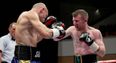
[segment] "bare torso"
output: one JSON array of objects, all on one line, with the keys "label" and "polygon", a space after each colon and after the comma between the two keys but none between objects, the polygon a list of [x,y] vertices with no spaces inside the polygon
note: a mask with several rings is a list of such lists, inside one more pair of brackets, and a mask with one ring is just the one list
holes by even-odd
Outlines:
[{"label": "bare torso", "polygon": [[41,38],[40,35],[35,28],[34,29],[31,23],[30,23],[28,18],[27,18],[22,15],[20,16],[19,17],[17,22],[16,31],[16,42],[19,44],[27,45],[30,46],[35,47],[37,43],[38,42],[42,40],[42,36]]},{"label": "bare torso", "polygon": [[[86,43],[79,40],[79,38],[82,32],[77,30],[74,26],[70,27],[73,29],[70,29],[74,31],[71,31],[71,35],[73,40],[74,50],[74,54],[77,55],[84,55],[94,53],[94,51],[92,51]],[[93,30],[94,32],[94,29],[93,28],[89,28],[91,29],[87,31],[92,38],[93,40],[95,38]]]}]

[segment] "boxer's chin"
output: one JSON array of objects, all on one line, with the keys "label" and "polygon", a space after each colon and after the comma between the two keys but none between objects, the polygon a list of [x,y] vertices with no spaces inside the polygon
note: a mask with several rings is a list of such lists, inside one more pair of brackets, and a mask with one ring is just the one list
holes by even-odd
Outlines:
[{"label": "boxer's chin", "polygon": [[42,22],[45,22],[45,19],[43,19]]},{"label": "boxer's chin", "polygon": [[44,22],[44,20],[41,20],[41,22]]},{"label": "boxer's chin", "polygon": [[40,19],[41,22],[44,22],[46,20],[44,19]]},{"label": "boxer's chin", "polygon": [[77,28],[79,27],[77,25],[73,25]]},{"label": "boxer's chin", "polygon": [[81,28],[80,27],[76,25],[75,28],[78,28],[76,29],[81,30]]}]

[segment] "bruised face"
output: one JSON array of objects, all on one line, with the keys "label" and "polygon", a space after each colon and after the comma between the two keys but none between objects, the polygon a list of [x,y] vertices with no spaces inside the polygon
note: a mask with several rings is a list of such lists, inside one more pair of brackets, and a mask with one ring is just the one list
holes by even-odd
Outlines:
[{"label": "bruised face", "polygon": [[40,12],[39,16],[41,21],[44,22],[45,20],[48,15],[48,10],[45,8],[43,8]]},{"label": "bruised face", "polygon": [[72,20],[73,22],[73,24],[76,28],[81,29],[85,26],[85,24],[86,20],[80,15],[76,15],[78,16],[73,16]]}]

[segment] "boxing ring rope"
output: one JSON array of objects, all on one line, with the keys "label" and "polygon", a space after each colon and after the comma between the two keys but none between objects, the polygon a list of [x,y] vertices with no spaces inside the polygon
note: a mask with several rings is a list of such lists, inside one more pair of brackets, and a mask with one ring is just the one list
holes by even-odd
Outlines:
[{"label": "boxing ring rope", "polygon": [[116,63],[116,60],[100,60],[102,61],[98,61],[98,63]]}]

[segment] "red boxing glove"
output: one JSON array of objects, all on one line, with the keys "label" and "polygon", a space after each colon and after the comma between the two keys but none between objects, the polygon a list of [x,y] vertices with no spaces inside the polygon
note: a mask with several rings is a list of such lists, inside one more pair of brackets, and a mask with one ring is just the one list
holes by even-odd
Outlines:
[{"label": "red boxing glove", "polygon": [[56,17],[52,16],[48,16],[45,22],[44,23],[46,26],[51,28],[52,24],[56,22],[57,22],[57,21]]}]

